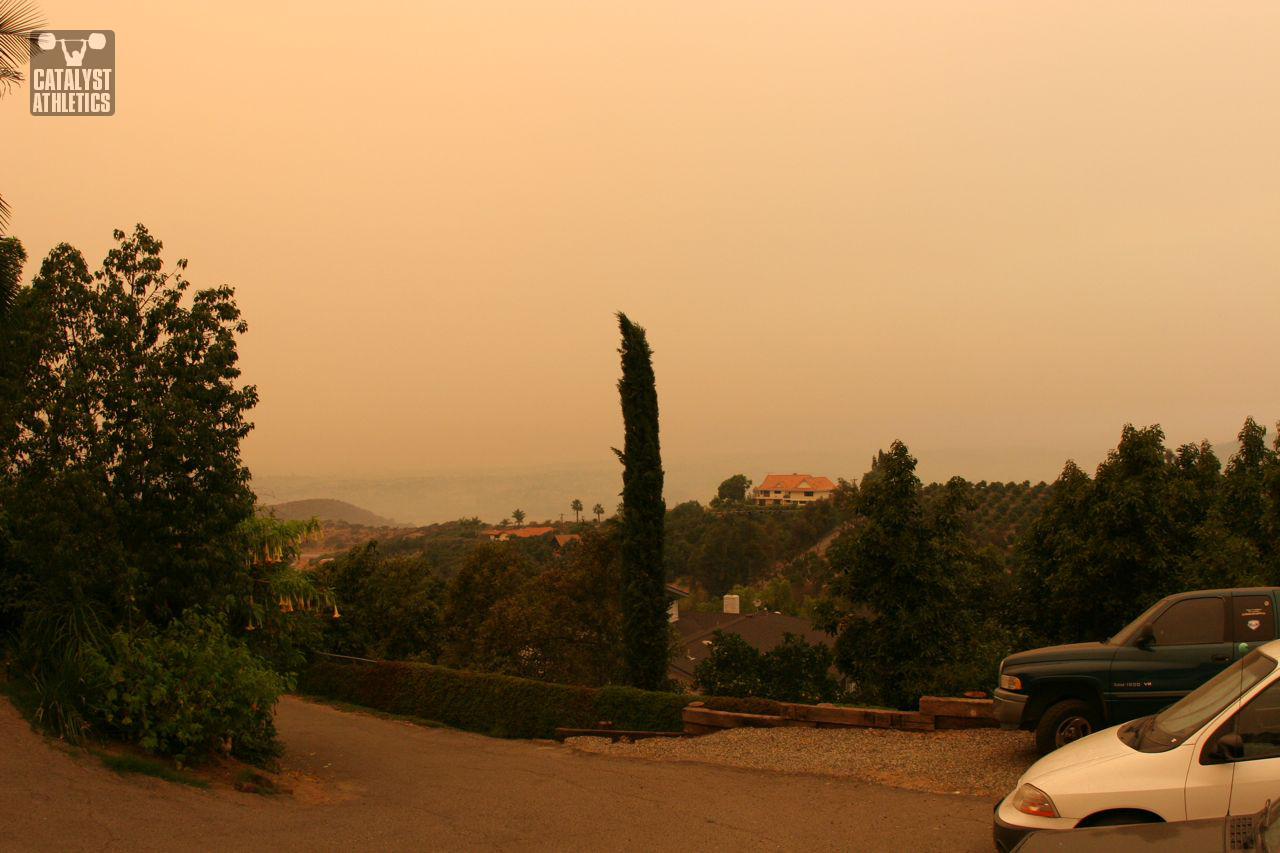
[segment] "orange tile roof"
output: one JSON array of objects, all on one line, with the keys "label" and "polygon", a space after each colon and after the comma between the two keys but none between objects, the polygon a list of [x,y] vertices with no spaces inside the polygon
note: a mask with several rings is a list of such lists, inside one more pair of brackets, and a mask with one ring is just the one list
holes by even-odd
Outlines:
[{"label": "orange tile roof", "polygon": [[821,491],[831,491],[835,490],[835,484],[826,477],[817,477],[807,474],[767,474],[763,482],[757,488],[761,490],[792,490]]}]

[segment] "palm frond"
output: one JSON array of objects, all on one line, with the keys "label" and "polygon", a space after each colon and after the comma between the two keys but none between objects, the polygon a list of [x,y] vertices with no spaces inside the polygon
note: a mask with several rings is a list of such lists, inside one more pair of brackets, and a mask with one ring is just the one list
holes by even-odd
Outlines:
[{"label": "palm frond", "polygon": [[32,33],[44,25],[43,15],[32,0],[0,0],[0,68],[16,70],[22,67],[30,58],[33,47]]},{"label": "palm frond", "polygon": [[7,226],[11,213],[11,209],[7,202],[0,196],[0,234],[3,234]]},{"label": "palm frond", "polygon": [[0,67],[0,94],[7,94],[15,84],[22,82],[24,78],[21,72],[11,68],[4,67]]}]

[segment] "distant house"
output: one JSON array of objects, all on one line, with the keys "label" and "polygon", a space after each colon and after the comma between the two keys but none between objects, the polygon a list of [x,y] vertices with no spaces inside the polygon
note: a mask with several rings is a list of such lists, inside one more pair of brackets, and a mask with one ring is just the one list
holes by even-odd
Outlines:
[{"label": "distant house", "polygon": [[555,528],[548,526],[536,527],[510,528],[492,528],[481,531],[481,535],[492,541],[507,541],[513,539],[522,539],[535,538],[554,533]]},{"label": "distant house", "polygon": [[558,534],[554,536],[557,549],[562,549],[572,542],[581,542],[581,536],[578,534]]},{"label": "distant house", "polygon": [[[696,666],[710,655],[712,646],[712,634],[717,630],[738,634],[757,651],[768,653],[782,643],[784,635],[789,633],[798,635],[811,644],[833,645],[833,638],[824,632],[815,630],[809,620],[772,612],[745,614],[734,612],[680,612],[673,623],[679,635],[679,646],[671,661],[668,672],[668,677],[687,688],[693,688]],[[737,596],[726,596],[726,609],[736,610],[738,606]]]},{"label": "distant house", "polygon": [[752,490],[752,502],[758,506],[802,505],[829,497],[835,491],[836,485],[826,477],[792,473],[794,474],[768,474],[760,484]]}]

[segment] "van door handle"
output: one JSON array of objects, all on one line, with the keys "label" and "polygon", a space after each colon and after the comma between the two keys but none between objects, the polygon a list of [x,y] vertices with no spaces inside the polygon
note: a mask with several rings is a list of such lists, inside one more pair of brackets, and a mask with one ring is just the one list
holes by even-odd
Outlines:
[{"label": "van door handle", "polygon": [[1217,662],[1226,662],[1230,659],[1229,655],[1225,654],[1214,654],[1211,658],[1212,661]]}]

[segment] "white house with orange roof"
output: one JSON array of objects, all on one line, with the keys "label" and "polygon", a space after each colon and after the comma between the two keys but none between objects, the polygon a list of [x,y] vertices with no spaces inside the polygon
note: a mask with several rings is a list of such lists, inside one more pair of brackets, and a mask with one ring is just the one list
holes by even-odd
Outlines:
[{"label": "white house with orange roof", "polygon": [[752,490],[752,500],[754,504],[762,506],[779,506],[808,504],[831,496],[837,486],[826,477],[792,473],[794,474],[768,474],[760,484]]}]

